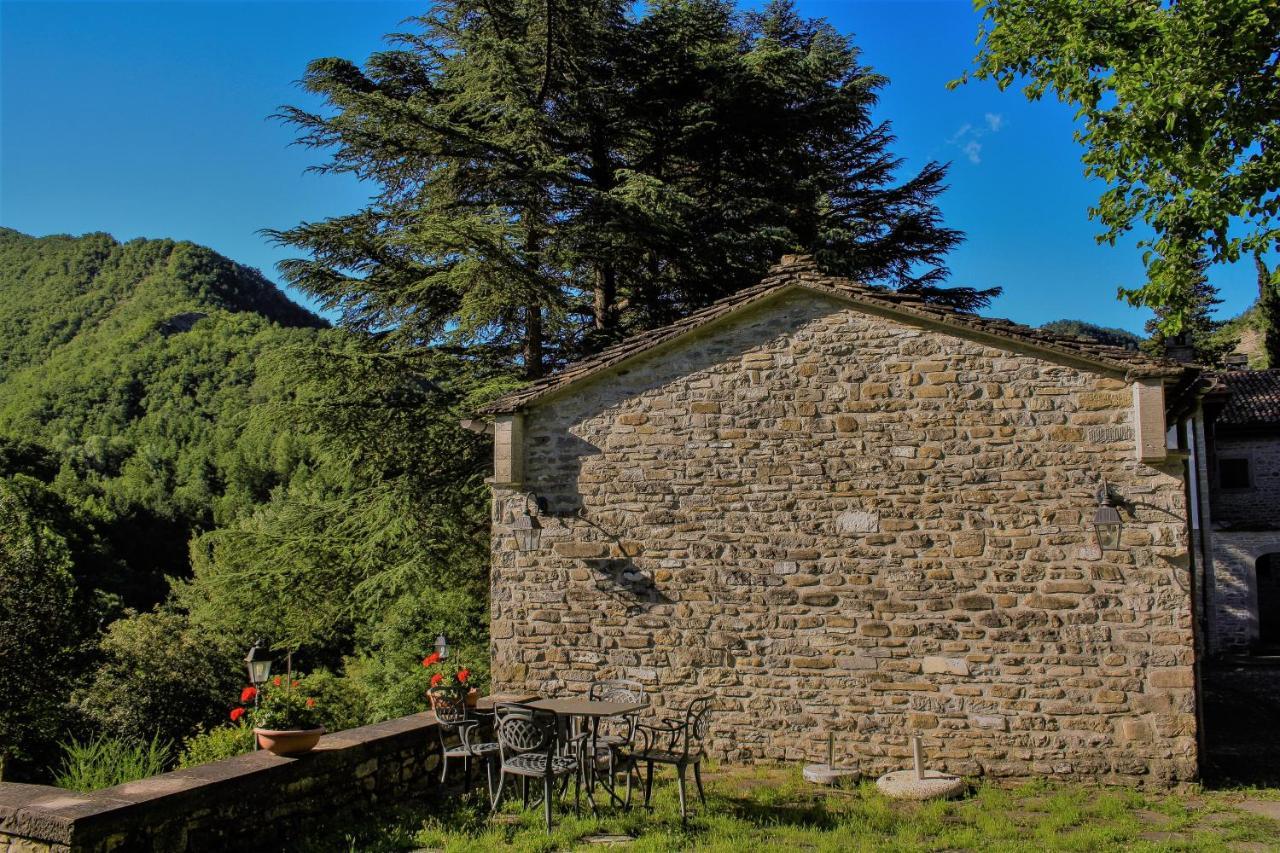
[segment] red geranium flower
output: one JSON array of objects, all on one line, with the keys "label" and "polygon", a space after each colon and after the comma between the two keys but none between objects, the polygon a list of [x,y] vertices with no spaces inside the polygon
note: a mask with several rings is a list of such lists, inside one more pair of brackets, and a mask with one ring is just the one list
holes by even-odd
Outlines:
[{"label": "red geranium flower", "polygon": [[240,698],[240,703],[247,703],[253,700],[257,694],[256,688],[252,686],[248,686],[243,689]]},{"label": "red geranium flower", "polygon": [[443,675],[439,673],[435,673],[431,678],[430,682],[433,687],[437,686],[443,679]]},{"label": "red geranium flower", "polygon": [[431,666],[439,662],[441,658],[438,652],[433,652],[422,661],[422,665],[425,667]]},{"label": "red geranium flower", "polygon": [[230,714],[230,718],[233,722],[237,722],[243,717],[246,712],[244,708],[238,707],[231,710]]},{"label": "red geranium flower", "polygon": [[459,682],[465,684],[469,677],[470,673],[469,669],[461,669],[457,674],[457,678]]},{"label": "red geranium flower", "polygon": [[280,676],[273,677],[273,685],[277,687],[281,686],[282,680]]},{"label": "red geranium flower", "polygon": [[316,702],[314,698],[309,697],[306,701],[307,707],[315,707]]},{"label": "red geranium flower", "polygon": [[299,686],[300,682],[297,680],[293,680],[291,683],[291,688],[295,688],[295,689]]}]

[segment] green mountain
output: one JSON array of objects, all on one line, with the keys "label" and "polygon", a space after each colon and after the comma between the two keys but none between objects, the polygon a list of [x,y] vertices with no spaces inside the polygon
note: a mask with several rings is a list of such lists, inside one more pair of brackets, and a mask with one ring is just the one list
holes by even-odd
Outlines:
[{"label": "green mountain", "polygon": [[1143,340],[1141,336],[1120,328],[1105,327],[1085,321],[1064,319],[1043,324],[1040,328],[1057,334],[1070,335],[1089,339],[1100,343],[1120,346],[1131,349],[1137,349]]},{"label": "green mountain", "polygon": [[510,385],[509,373],[476,357],[429,347],[390,348],[381,337],[334,329],[289,301],[260,274],[192,243],[157,240],[116,241],[106,234],[35,238],[0,228],[0,676],[16,686],[0,701],[0,778],[46,779],[67,736],[181,740],[223,722],[242,675],[238,660],[249,637],[284,647],[334,691],[325,722],[336,729],[420,709],[424,689],[421,653],[443,631],[461,652],[486,647],[488,442],[458,425],[474,393],[488,399]]},{"label": "green mountain", "polygon": [[116,577],[109,590],[122,604],[143,608],[162,598],[166,575],[187,575],[190,535],[246,513],[292,476],[305,454],[289,436],[248,437],[243,434],[248,406],[263,395],[256,385],[263,356],[331,334],[322,320],[293,303],[258,272],[189,242],[138,239],[123,244],[104,234],[35,238],[4,228],[0,232],[0,441],[27,451],[0,453],[0,477],[25,472],[16,461],[44,448],[46,483],[94,528],[101,539],[100,557],[116,567],[97,566],[99,577]]}]

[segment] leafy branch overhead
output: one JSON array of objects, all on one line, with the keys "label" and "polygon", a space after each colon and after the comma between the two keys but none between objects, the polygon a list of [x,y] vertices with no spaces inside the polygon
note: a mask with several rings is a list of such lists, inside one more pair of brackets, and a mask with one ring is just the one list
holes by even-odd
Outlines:
[{"label": "leafy branch overhead", "polygon": [[[1099,240],[1112,242],[1141,223],[1152,231],[1140,241],[1147,278],[1143,285],[1119,291],[1132,304],[1156,308],[1162,332],[1175,335],[1204,304],[1202,274],[1205,264],[1233,262],[1248,252],[1261,259],[1280,239],[1280,3],[1263,0],[975,0],[982,17],[974,69],[953,86],[970,77],[995,81],[1003,89],[1022,82],[1027,97],[1034,101],[1049,93],[1077,108],[1086,174],[1103,180],[1109,185],[1090,214],[1106,228]],[[1268,272],[1270,288],[1280,287],[1280,272]]]},{"label": "leafy branch overhead", "polygon": [[934,162],[899,184],[890,128],[870,117],[884,78],[862,65],[853,43],[824,22],[803,19],[784,1],[744,16],[723,1],[680,0],[636,6],[616,0],[523,0],[503,4],[450,0],[437,4],[362,66],[331,57],[311,63],[303,84],[328,104],[320,113],[287,106],[280,115],[299,129],[301,143],[328,152],[320,171],[354,173],[375,190],[365,209],[268,233],[305,254],[280,266],[286,279],[340,313],[347,327],[387,332],[394,339],[481,348],[531,377],[634,331],[666,323],[754,281],[784,252],[807,251],[832,271],[976,308],[995,292],[944,288],[946,255],[962,235],[944,226],[934,200],[944,187],[945,167]]}]

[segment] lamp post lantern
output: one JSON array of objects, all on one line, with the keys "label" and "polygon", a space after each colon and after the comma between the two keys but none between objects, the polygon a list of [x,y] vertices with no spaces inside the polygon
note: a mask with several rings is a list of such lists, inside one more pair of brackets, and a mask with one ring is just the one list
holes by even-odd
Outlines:
[{"label": "lamp post lantern", "polygon": [[[244,659],[250,683],[256,690],[269,679],[273,661],[270,657],[265,642],[260,639],[249,649]],[[254,697],[255,709],[257,706],[258,700],[256,693]]]},{"label": "lamp post lantern", "polygon": [[435,649],[441,661],[448,659],[449,649],[446,638],[443,634],[439,634],[435,641]]}]

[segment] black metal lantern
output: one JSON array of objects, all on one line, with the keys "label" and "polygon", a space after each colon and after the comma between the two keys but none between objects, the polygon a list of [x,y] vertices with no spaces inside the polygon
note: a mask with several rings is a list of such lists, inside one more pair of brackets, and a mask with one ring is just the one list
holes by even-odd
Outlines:
[{"label": "black metal lantern", "polygon": [[1093,517],[1092,524],[1099,549],[1103,551],[1119,549],[1123,523],[1110,492],[1109,485],[1104,481],[1098,492],[1098,506]]},{"label": "black metal lantern", "polygon": [[526,494],[525,499],[525,505],[522,512],[515,513],[511,525],[512,532],[515,537],[518,550],[525,552],[537,550],[540,546],[542,526],[538,517],[540,510],[540,502],[531,494]]},{"label": "black metal lantern", "polygon": [[449,649],[445,635],[441,634],[437,636],[435,643],[435,650],[441,661],[446,660],[448,657]]},{"label": "black metal lantern", "polygon": [[258,640],[248,651],[244,659],[250,683],[255,687],[262,685],[269,679],[273,661],[268,654],[268,650],[263,640]]}]

